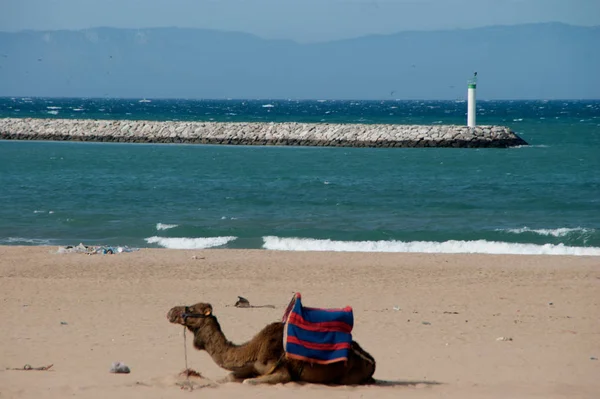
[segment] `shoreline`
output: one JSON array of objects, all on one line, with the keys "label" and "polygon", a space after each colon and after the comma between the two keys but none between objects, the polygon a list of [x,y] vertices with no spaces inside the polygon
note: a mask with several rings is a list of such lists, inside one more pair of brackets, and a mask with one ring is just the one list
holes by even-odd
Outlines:
[{"label": "shoreline", "polygon": [[[296,397],[406,398],[502,398],[506,397],[593,398],[600,389],[598,351],[600,270],[594,258],[582,257],[360,253],[319,253],[248,250],[186,250],[144,249],[137,252],[108,256],[50,253],[51,247],[0,247],[1,325],[0,392],[8,397],[57,399],[65,396],[151,398],[178,396],[177,374],[185,367],[181,328],[168,323],[164,315],[171,306],[210,301],[227,338],[238,344],[248,340],[268,323],[279,320],[294,291],[301,292],[306,306],[327,307],[354,307],[354,337],[377,361],[376,379],[383,381],[379,386],[341,387],[295,384],[252,387],[234,383],[198,389],[203,397],[239,398]],[[216,366],[207,354],[191,348],[188,341],[188,365],[201,373],[208,384],[227,374]],[[243,309],[232,307],[239,294],[255,305],[272,305],[276,308]],[[112,362],[123,361],[133,370],[129,375],[115,375],[107,372]],[[53,372],[4,370],[28,364],[35,367],[53,364]]]},{"label": "shoreline", "polygon": [[458,125],[409,125],[301,123],[285,122],[278,123],[258,122],[246,123],[238,122],[165,122],[134,120],[49,119],[35,118],[0,118],[0,140],[38,140],[149,143],[210,144],[225,145],[256,145],[342,147],[395,148],[447,147],[452,148],[504,148],[527,145],[525,141],[509,128],[504,126],[478,126],[474,128]]},{"label": "shoreline", "polygon": [[63,253],[94,253],[109,250],[115,252],[129,252],[147,249],[189,250],[214,250],[218,251],[239,250],[261,251],[265,252],[316,253],[398,254],[476,255],[539,256],[559,256],[596,257],[600,256],[600,247],[586,246],[570,246],[562,244],[539,244],[482,240],[468,241],[460,241],[450,240],[441,242],[427,241],[344,241],[295,238],[284,238],[271,236],[263,238],[263,245],[259,247],[230,246],[230,242],[235,242],[238,237],[201,237],[197,238],[152,236],[145,239],[147,244],[153,244],[157,246],[132,245],[120,243],[116,244],[111,244],[99,242],[75,242],[64,244],[52,244],[48,242],[31,243],[27,244],[25,239],[11,243],[1,241],[0,246],[15,247],[44,247],[55,248]]}]

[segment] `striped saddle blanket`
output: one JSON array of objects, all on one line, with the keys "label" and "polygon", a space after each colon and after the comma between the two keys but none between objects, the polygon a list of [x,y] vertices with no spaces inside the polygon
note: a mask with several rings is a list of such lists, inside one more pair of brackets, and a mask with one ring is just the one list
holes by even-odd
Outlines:
[{"label": "striped saddle blanket", "polygon": [[311,308],[302,306],[300,293],[296,293],[289,304],[282,321],[284,324],[284,346],[286,357],[318,364],[328,364],[343,361],[347,361],[352,342],[353,314],[352,308],[348,306],[342,309],[327,309]]}]

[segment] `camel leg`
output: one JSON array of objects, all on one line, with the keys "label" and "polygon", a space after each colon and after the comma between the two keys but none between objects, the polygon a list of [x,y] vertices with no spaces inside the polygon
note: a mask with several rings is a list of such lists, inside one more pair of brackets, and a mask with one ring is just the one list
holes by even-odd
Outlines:
[{"label": "camel leg", "polygon": [[243,380],[252,377],[256,375],[252,367],[247,367],[245,368],[241,368],[228,374],[227,376],[223,378],[218,381],[220,383],[239,382],[243,382]]},{"label": "camel leg", "polygon": [[226,376],[222,378],[217,381],[219,384],[223,384],[233,382],[243,382],[243,377],[238,377],[234,372],[230,373]]},{"label": "camel leg", "polygon": [[255,385],[262,384],[271,384],[286,383],[291,381],[291,376],[289,372],[286,368],[281,368],[272,373],[273,374],[264,375],[254,378],[245,379],[243,382],[245,384]]}]

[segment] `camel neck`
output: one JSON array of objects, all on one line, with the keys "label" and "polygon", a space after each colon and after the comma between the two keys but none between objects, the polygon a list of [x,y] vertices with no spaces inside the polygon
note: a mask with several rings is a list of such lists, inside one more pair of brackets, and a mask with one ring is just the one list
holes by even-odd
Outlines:
[{"label": "camel neck", "polygon": [[236,354],[240,348],[240,347],[228,341],[221,329],[219,324],[215,317],[212,317],[200,330],[196,331],[195,336],[196,343],[201,345],[209,354],[216,363],[221,367],[230,371],[242,367],[245,363],[244,359],[240,359]]}]

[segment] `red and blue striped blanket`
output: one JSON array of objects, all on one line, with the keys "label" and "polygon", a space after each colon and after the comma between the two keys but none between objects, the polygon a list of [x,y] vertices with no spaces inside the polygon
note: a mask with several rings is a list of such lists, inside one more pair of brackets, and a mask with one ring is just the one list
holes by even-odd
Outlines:
[{"label": "red and blue striped blanket", "polygon": [[352,340],[353,316],[352,308],[348,306],[342,309],[325,309],[311,308],[302,306],[300,293],[296,293],[286,311],[282,320],[285,324],[284,333],[284,346],[286,357],[318,364],[326,364],[343,361],[347,361]]}]

